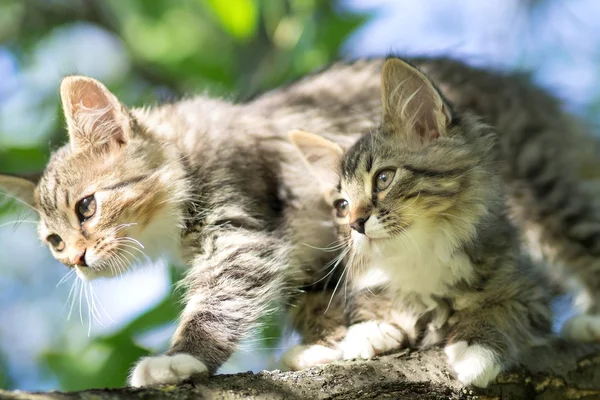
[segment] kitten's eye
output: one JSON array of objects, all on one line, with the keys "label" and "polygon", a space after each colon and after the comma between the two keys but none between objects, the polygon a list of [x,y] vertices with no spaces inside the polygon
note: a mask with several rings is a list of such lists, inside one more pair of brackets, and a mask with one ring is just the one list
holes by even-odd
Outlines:
[{"label": "kitten's eye", "polygon": [[77,205],[76,208],[77,214],[80,222],[84,222],[90,218],[95,214],[96,210],[96,201],[94,195],[92,195],[82,199]]},{"label": "kitten's eye", "polygon": [[337,200],[334,204],[334,206],[336,210],[336,216],[339,218],[343,218],[347,216],[349,212],[348,202],[344,199],[339,199],[341,200]]},{"label": "kitten's eye", "polygon": [[55,234],[54,234],[47,236],[47,241],[51,244],[55,251],[60,252],[64,250],[66,246],[64,241],[63,241],[61,237]]},{"label": "kitten's eye", "polygon": [[384,190],[388,188],[393,180],[395,174],[395,170],[388,169],[378,173],[375,179],[374,186],[374,192],[379,192]]}]

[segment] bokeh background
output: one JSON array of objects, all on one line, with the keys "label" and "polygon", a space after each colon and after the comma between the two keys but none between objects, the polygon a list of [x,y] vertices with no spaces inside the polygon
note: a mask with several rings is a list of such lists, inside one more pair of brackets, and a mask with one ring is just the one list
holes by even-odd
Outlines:
[{"label": "bokeh background", "polygon": [[[330,63],[335,59],[385,55],[391,52],[409,55],[447,55],[493,69],[530,71],[535,81],[565,101],[565,107],[595,125],[600,119],[600,3],[596,0],[339,0],[0,0],[0,171],[12,173],[39,171],[46,164],[50,151],[65,142],[66,134],[59,106],[58,85],[62,76],[73,73],[87,74],[104,82],[127,104],[139,107],[198,93],[241,100]],[[121,386],[132,363],[142,355],[164,350],[173,331],[180,293],[170,290],[181,272],[160,262],[139,269],[118,280],[93,282],[99,317],[91,318],[85,297],[76,292],[72,310],[69,298],[73,277],[57,285],[67,272],[36,239],[35,214],[8,201],[0,202],[0,388],[29,390],[72,389]],[[241,347],[220,372],[235,372],[277,367],[277,358],[290,342],[278,317]]]}]

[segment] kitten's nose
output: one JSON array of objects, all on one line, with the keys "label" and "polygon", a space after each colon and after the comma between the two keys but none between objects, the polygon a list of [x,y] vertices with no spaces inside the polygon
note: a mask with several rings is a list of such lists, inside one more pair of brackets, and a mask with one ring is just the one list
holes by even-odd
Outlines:
[{"label": "kitten's nose", "polygon": [[355,230],[361,234],[365,234],[365,227],[366,219],[362,218],[358,218],[352,222],[350,223],[351,228]]},{"label": "kitten's nose", "polygon": [[88,266],[85,259],[86,254],[87,250],[84,250],[80,255],[75,258],[73,265],[77,266],[86,267]]}]

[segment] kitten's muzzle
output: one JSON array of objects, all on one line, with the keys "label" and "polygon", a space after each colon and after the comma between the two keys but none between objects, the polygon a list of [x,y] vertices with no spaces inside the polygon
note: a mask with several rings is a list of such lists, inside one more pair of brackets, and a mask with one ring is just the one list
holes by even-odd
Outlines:
[{"label": "kitten's muzzle", "polygon": [[73,266],[88,267],[86,260],[86,254],[87,250],[84,250],[82,253],[75,257],[75,258],[72,263]]},{"label": "kitten's muzzle", "polygon": [[350,223],[351,228],[361,234],[365,234],[365,227],[366,219],[364,218],[357,218],[357,219]]}]

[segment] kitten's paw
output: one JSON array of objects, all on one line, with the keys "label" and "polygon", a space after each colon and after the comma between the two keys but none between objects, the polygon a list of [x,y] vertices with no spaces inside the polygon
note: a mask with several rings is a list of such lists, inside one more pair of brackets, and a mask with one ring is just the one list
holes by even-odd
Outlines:
[{"label": "kitten's paw", "polygon": [[169,356],[165,355],[161,356],[144,358],[135,367],[130,378],[130,382],[131,386],[136,387],[164,384],[177,384],[195,375],[208,373],[207,367],[201,362],[193,356],[186,354],[176,354]]},{"label": "kitten's paw", "polygon": [[483,388],[488,386],[497,376],[503,367],[497,362],[497,358],[494,352],[480,345],[475,345],[469,346],[464,340],[459,342],[446,346],[445,352],[448,357],[450,365],[456,372],[459,380],[466,385],[472,385]]},{"label": "kitten's paw", "polygon": [[346,336],[340,344],[343,354],[343,358],[347,360],[359,358],[368,359],[380,354],[393,350],[401,348],[405,338],[401,330],[385,322],[369,321],[349,326]]},{"label": "kitten's paw", "polygon": [[295,371],[310,368],[314,366],[325,364],[342,359],[342,351],[319,345],[297,345],[285,352],[282,358],[282,363],[288,368]]},{"label": "kitten's paw", "polygon": [[563,326],[561,330],[561,336],[568,339],[584,342],[600,342],[600,315],[576,315],[568,320]]}]

